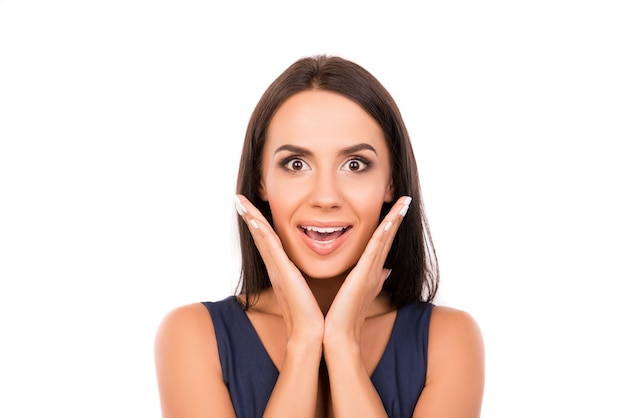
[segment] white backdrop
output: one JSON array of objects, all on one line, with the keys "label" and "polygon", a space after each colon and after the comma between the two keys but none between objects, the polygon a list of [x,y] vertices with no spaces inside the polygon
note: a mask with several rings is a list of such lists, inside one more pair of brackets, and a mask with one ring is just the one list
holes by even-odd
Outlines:
[{"label": "white backdrop", "polygon": [[305,54],[332,53],[357,61],[378,77],[397,99],[413,139],[442,275],[441,302],[471,312],[480,323],[486,343],[487,376],[483,418],[579,416],[624,417],[624,311],[620,289],[625,278],[624,143],[626,139],[626,15],[621,1],[501,1],[347,2],[237,2],[117,0],[98,2],[79,0],[0,0],[0,417],[157,417],[159,412],[152,347],[155,329],[165,313],[179,304],[222,298],[236,286],[232,199],[240,149],[248,117],[264,89],[289,64]]}]

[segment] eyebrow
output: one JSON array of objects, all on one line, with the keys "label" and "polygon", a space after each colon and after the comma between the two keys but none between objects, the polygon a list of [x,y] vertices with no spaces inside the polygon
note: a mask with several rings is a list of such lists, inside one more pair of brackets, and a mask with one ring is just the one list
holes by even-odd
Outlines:
[{"label": "eyebrow", "polygon": [[[360,151],[365,150],[369,150],[377,154],[376,150],[370,144],[364,143],[360,143],[358,144],[341,149],[339,153],[341,155],[346,155],[354,153]],[[297,154],[305,156],[309,156],[313,153],[311,151],[305,148],[293,145],[287,144],[279,147],[275,150],[274,155],[282,151],[288,151]]]}]

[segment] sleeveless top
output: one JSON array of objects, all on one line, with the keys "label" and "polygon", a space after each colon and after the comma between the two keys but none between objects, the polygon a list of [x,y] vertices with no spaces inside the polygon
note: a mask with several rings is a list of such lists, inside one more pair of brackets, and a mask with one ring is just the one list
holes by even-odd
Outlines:
[{"label": "sleeveless top", "polygon": [[[209,312],[213,321],[224,382],[229,391],[237,418],[254,418],[262,416],[279,374],[275,366],[245,312],[234,295],[215,302],[202,302]],[[371,376],[371,380],[381,399],[388,416],[400,418],[410,418],[424,386],[427,366],[428,335],[431,312],[434,305],[429,303],[415,303],[399,308],[389,341],[380,360]]]}]

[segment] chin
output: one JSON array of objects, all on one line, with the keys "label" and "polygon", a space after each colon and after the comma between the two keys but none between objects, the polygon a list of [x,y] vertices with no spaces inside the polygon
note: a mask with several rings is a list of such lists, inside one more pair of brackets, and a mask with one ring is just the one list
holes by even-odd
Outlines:
[{"label": "chin", "polygon": [[300,269],[304,277],[308,279],[319,280],[328,280],[340,278],[344,278],[351,271],[354,266],[353,265],[347,268],[346,267],[330,268],[320,268],[319,263],[311,268]]}]

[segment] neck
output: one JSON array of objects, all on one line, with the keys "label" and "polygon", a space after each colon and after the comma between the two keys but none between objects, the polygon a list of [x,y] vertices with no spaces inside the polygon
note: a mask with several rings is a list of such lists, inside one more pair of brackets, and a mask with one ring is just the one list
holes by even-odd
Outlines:
[{"label": "neck", "polygon": [[330,278],[316,279],[307,277],[305,278],[313,294],[317,301],[324,316],[326,315],[334,299],[342,285],[345,279],[345,274],[334,278]]}]

